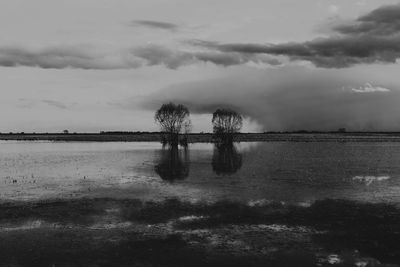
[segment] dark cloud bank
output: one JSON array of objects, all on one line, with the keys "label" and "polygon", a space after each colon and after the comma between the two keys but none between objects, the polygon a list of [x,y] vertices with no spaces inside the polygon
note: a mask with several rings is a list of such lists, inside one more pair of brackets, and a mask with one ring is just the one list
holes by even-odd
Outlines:
[{"label": "dark cloud bank", "polygon": [[[238,70],[223,78],[214,80],[186,83],[169,87],[140,101],[143,107],[149,110],[154,110],[159,107],[162,102],[171,101],[182,103],[188,106],[193,113],[202,114],[211,114],[217,107],[229,107],[239,111],[243,114],[259,123],[267,131],[318,130],[329,131],[344,127],[349,130],[362,131],[396,131],[400,129],[400,92],[389,85],[368,84],[364,80],[366,73],[349,73],[345,70],[326,70],[322,69],[311,71],[298,67],[286,67],[282,69],[260,70]],[[134,100],[126,105],[134,106],[139,104]]]},{"label": "dark cloud bank", "polygon": [[[127,69],[155,65],[163,65],[169,68],[177,68],[181,66],[203,62],[207,62],[222,66],[242,65],[248,63],[275,65],[284,63],[283,58],[296,61],[300,60],[312,62],[316,67],[333,68],[349,67],[356,64],[385,63],[394,63],[400,56],[400,4],[388,6],[383,6],[353,21],[339,24],[331,28],[331,35],[304,42],[296,42],[276,44],[221,43],[209,41],[191,40],[185,43],[190,45],[190,49],[186,51],[167,48],[163,46],[151,45],[140,47],[114,54],[95,54],[89,49],[83,49],[79,47],[57,47],[35,50],[24,48],[4,47],[0,48],[0,66],[12,67],[17,66],[32,66],[46,68],[111,69]],[[176,31],[180,26],[172,23],[148,20],[135,20],[131,25],[157,29]]]},{"label": "dark cloud bank", "polygon": [[374,63],[378,62],[393,63],[400,57],[400,4],[395,5],[384,6],[373,11],[366,15],[360,17],[354,21],[334,26],[330,37],[318,38],[307,42],[297,43],[296,42],[279,44],[244,44],[240,43],[232,44],[222,44],[213,42],[195,41],[191,43],[198,46],[225,52],[234,52],[246,54],[263,54],[287,56],[292,60],[302,60],[309,61],[319,67],[334,68],[348,67],[355,64],[366,63]]}]

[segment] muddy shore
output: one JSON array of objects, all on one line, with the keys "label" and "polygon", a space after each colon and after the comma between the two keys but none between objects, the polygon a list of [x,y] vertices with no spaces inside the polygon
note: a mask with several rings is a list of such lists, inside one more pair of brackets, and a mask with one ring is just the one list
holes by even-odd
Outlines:
[{"label": "muddy shore", "polygon": [[247,203],[224,201],[213,203],[193,203],[172,199],[159,202],[147,202],[129,199],[101,199],[88,199],[52,200],[30,202],[10,202],[0,204],[0,261],[3,266],[333,266],[398,266],[400,260],[400,209],[390,204],[372,204],[341,200],[328,200],[318,201],[310,206],[296,206],[279,203],[262,201]]}]

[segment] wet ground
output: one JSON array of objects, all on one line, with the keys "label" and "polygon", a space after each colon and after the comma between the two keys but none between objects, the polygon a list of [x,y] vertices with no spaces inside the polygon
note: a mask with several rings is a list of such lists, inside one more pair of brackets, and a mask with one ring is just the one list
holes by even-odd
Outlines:
[{"label": "wet ground", "polygon": [[0,206],[0,245],[2,266],[334,266],[396,266],[400,261],[400,210],[394,206],[386,204],[365,204],[357,202],[340,200],[330,200],[318,201],[309,207],[305,207],[263,202],[242,204],[234,202],[224,201],[213,203],[197,203],[183,202],[177,199],[169,199],[162,202],[145,202],[138,200],[80,199],[75,200],[5,203]]}]

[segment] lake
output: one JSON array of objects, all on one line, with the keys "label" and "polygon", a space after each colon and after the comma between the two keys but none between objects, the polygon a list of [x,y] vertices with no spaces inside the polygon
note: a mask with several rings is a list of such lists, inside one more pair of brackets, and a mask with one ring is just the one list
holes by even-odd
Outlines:
[{"label": "lake", "polygon": [[337,142],[308,143],[298,142],[238,143],[231,147],[216,147],[212,144],[192,144],[186,149],[173,150],[162,147],[160,143],[142,142],[45,142],[23,141],[0,141],[0,197],[2,201],[17,200],[31,200],[57,198],[106,197],[115,198],[137,198],[147,200],[160,200],[172,197],[193,202],[202,201],[210,202],[226,199],[250,203],[276,201],[307,206],[316,200],[328,198],[358,200],[368,202],[381,202],[400,203],[400,143],[380,142],[341,143]]}]

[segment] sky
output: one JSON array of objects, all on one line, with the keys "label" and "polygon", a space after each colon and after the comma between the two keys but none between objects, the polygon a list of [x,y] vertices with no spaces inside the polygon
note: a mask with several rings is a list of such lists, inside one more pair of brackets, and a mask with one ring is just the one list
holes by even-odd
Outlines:
[{"label": "sky", "polygon": [[219,107],[233,108],[245,116],[244,131],[334,130],[341,128],[357,131],[400,131],[400,2],[392,0],[200,0],[0,0],[0,77],[1,81],[0,114],[0,132],[60,132],[66,129],[77,132],[120,131],[157,131],[158,127],[154,122],[154,112],[161,104],[171,101],[189,106],[194,132],[211,131],[211,113]]}]

